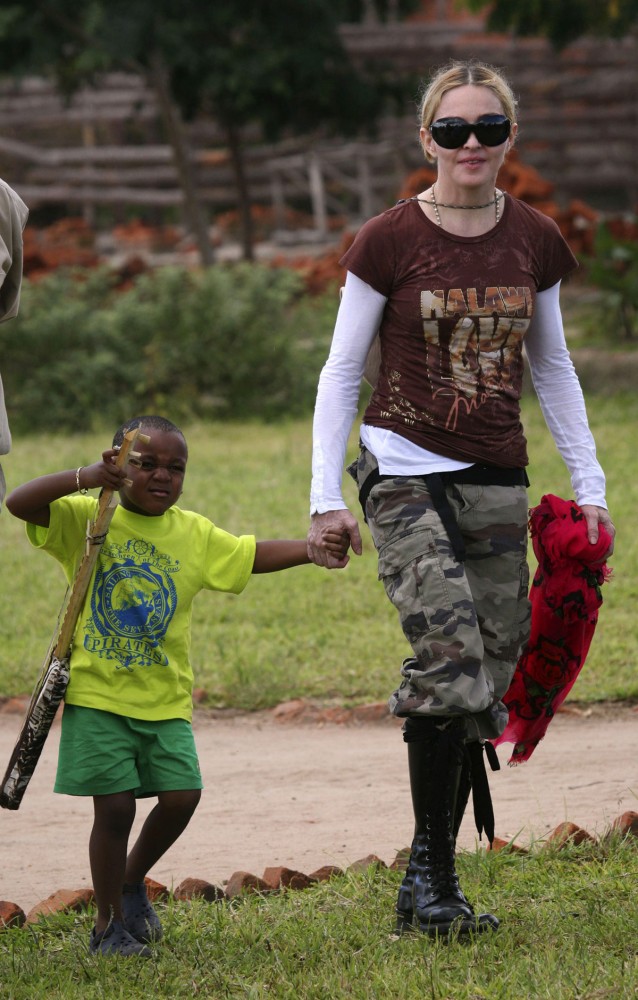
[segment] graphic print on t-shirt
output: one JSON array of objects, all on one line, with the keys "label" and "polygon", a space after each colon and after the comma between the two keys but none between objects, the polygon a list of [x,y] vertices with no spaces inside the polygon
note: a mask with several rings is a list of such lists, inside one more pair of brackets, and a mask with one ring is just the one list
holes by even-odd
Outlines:
[{"label": "graphic print on t-shirt", "polygon": [[106,543],[103,548],[97,570],[91,597],[91,620],[86,623],[84,645],[87,651],[102,658],[114,660],[117,669],[123,667],[130,671],[137,667],[166,666],[168,661],[161,645],[176,608],[176,588],[170,576],[179,571],[179,562],[160,552],[149,542],[139,539],[130,539],[123,545]]},{"label": "graphic print on t-shirt", "polygon": [[432,386],[434,395],[439,402],[449,397],[445,428],[454,431],[461,416],[479,408],[492,395],[497,395],[511,388],[513,371],[517,369],[521,343],[531,319],[532,296],[529,287],[487,287],[481,298],[476,288],[427,291],[421,292],[421,310],[424,338],[428,351],[427,376],[437,373],[438,384]]}]

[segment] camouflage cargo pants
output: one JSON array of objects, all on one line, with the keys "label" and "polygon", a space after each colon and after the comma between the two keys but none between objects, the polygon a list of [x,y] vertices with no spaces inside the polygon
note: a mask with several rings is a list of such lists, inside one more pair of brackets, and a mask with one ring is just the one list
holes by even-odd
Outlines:
[{"label": "camouflage cargo pants", "polygon": [[[402,627],[415,655],[403,661],[401,683],[388,702],[394,715],[401,717],[413,715],[467,716],[469,738],[494,738],[504,730],[508,712],[502,701],[520,654],[529,634],[530,608],[528,597],[529,572],[526,560],[528,506],[525,486],[447,484],[445,491],[465,544],[465,560],[458,560],[422,477],[398,477],[382,480],[372,487],[366,501],[366,517],[378,555],[379,578],[398,612]],[[378,468],[374,456],[363,447],[358,462],[348,469],[361,486],[369,474]]]}]

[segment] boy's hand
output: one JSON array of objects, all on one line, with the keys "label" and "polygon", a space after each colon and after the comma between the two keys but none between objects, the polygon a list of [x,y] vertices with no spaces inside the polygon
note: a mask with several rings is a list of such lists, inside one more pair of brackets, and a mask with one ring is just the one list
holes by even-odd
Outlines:
[{"label": "boy's hand", "polygon": [[79,474],[80,486],[84,489],[104,488],[118,490],[124,485],[127,479],[126,468],[118,468],[115,463],[119,448],[106,449],[102,454],[102,460],[92,465],[80,468]]},{"label": "boy's hand", "polygon": [[120,468],[114,464],[119,448],[110,448],[103,452],[101,461],[89,466],[66,470],[39,477],[18,487],[7,497],[6,505],[13,515],[31,523],[45,527],[49,526],[50,518],[49,505],[57,499],[74,494],[78,488],[82,491],[97,488],[120,490],[128,480],[126,468]]},{"label": "boy's hand", "polygon": [[[350,558],[347,554],[348,542],[354,554],[361,555],[362,551],[362,543],[357,521],[348,509],[339,509],[319,514],[312,515],[310,527],[307,538],[308,555],[312,563],[332,569],[343,568],[348,564]],[[340,557],[335,556],[326,541],[327,536],[334,537],[335,533],[339,537],[344,539],[344,554]]]},{"label": "boy's hand", "polygon": [[346,559],[350,542],[349,534],[344,530],[340,531],[334,530],[326,530],[323,536],[324,545],[327,552],[338,561],[342,563]]}]

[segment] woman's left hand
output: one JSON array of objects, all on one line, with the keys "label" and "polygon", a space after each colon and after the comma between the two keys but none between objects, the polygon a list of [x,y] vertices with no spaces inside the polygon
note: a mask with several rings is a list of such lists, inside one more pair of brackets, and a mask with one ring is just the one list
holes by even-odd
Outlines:
[{"label": "woman's left hand", "polygon": [[599,525],[603,525],[610,535],[612,540],[609,548],[605,555],[606,558],[612,555],[614,548],[614,539],[616,531],[608,511],[604,508],[593,505],[582,505],[581,510],[585,517],[587,524],[588,539],[591,544],[595,544],[598,539],[599,529]]}]

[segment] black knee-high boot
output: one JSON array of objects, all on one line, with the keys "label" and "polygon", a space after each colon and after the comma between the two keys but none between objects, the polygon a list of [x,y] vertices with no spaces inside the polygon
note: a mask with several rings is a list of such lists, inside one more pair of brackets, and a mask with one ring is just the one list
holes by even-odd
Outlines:
[{"label": "black knee-high boot", "polygon": [[412,797],[415,817],[415,833],[406,874],[400,888],[397,903],[397,933],[415,925],[426,934],[446,934],[454,927],[460,934],[498,928],[498,919],[490,914],[476,915],[460,888],[455,869],[455,841],[472,783],[472,762],[465,745],[465,722],[459,718],[412,717],[406,720],[403,737],[407,743]]},{"label": "black knee-high boot", "polygon": [[[414,840],[411,846],[410,856],[404,877],[399,890],[396,909],[397,915],[396,933],[400,933],[413,927],[413,890],[414,866],[412,857],[415,846]],[[472,777],[469,753],[464,754],[462,765],[452,817],[452,832],[455,845],[468,802],[472,786]]]},{"label": "black knee-high boot", "polygon": [[463,757],[457,792],[456,800],[454,804],[453,817],[453,835],[456,844],[456,841],[469,799],[472,786],[472,773],[468,745],[466,744]]}]

